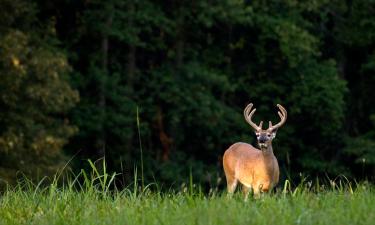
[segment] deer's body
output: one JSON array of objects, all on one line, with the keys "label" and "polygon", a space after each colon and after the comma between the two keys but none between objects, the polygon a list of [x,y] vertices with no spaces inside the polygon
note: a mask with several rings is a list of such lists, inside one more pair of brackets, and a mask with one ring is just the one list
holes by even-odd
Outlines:
[{"label": "deer's body", "polygon": [[239,181],[243,186],[244,193],[246,199],[250,189],[252,189],[255,197],[259,197],[259,193],[267,192],[273,188],[279,181],[279,168],[277,160],[273,153],[272,140],[276,135],[277,129],[285,122],[287,114],[285,109],[279,105],[278,106],[281,111],[279,114],[281,121],[273,127],[270,121],[268,130],[262,130],[262,121],[258,126],[251,121],[251,118],[255,111],[255,109],[251,111],[252,104],[249,104],[244,111],[245,119],[255,130],[255,131],[260,149],[258,149],[249,144],[241,142],[235,143],[226,150],[223,157],[223,165],[226,178],[228,191],[230,194],[234,192]]},{"label": "deer's body", "polygon": [[257,195],[261,192],[266,192],[270,190],[278,183],[279,177],[279,168],[277,160],[272,151],[272,147],[266,151],[262,151],[249,144],[238,142],[229,147],[225,152],[223,158],[223,166],[227,180],[228,192],[233,193],[239,181],[243,186],[246,196],[250,188],[253,190],[255,195]]}]

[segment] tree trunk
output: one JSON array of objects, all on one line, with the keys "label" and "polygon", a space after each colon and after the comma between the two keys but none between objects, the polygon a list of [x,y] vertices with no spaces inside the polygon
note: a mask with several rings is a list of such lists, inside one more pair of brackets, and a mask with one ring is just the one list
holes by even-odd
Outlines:
[{"label": "tree trunk", "polygon": [[[126,67],[127,75],[127,84],[130,92],[132,93],[133,92],[134,76],[135,78],[136,68],[136,47],[134,43],[129,43],[128,51],[127,56],[127,69]],[[133,14],[135,11],[135,6],[133,1],[130,1],[128,7],[128,11],[130,15],[130,17],[128,21],[128,27],[131,28],[135,25],[134,24]]]},{"label": "tree trunk", "polygon": [[[177,41],[176,46],[176,65],[177,69],[179,69],[181,68],[183,64],[184,54],[184,41],[182,37],[182,34],[180,34]],[[180,32],[182,32],[181,30]]]},{"label": "tree trunk", "polygon": [[[100,83],[99,92],[99,100],[98,104],[100,109],[100,116],[101,130],[98,139],[98,156],[101,158],[105,158],[106,152],[106,132],[105,128],[106,112],[106,85],[108,77],[108,68],[109,46],[109,38],[107,33],[105,31],[102,35],[101,51],[102,57],[101,61],[102,65],[101,64],[104,78]],[[112,25],[112,21],[113,19],[112,12],[108,17],[105,23],[105,25],[107,29],[105,30],[109,30]]]},{"label": "tree trunk", "polygon": [[133,90],[134,79],[136,70],[136,48],[134,45],[130,45],[129,47],[129,51],[127,55],[127,69],[126,67],[127,73],[127,83],[129,90],[132,94]]},{"label": "tree trunk", "polygon": [[156,123],[157,128],[159,135],[159,139],[162,146],[162,161],[168,161],[169,159],[171,144],[173,143],[173,139],[168,136],[166,132],[164,127],[163,114],[161,107],[160,106],[157,108]]}]

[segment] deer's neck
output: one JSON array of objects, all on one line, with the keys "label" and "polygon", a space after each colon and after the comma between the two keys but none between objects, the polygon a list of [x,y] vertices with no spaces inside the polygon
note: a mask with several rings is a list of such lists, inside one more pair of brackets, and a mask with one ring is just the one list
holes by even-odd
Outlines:
[{"label": "deer's neck", "polygon": [[267,148],[263,149],[260,150],[262,150],[262,154],[265,160],[273,160],[274,158],[273,150],[272,145],[268,145]]},{"label": "deer's neck", "polygon": [[275,166],[275,161],[276,159],[273,153],[273,149],[271,145],[268,145],[266,149],[262,149],[263,162],[266,170],[264,171],[266,172],[268,176],[273,177],[274,173],[275,173],[275,169],[277,169]]}]

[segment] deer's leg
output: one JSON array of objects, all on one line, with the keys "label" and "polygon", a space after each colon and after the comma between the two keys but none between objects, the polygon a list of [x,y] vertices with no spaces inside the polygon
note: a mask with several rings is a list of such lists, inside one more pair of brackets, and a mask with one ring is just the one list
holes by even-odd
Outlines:
[{"label": "deer's leg", "polygon": [[257,184],[255,189],[254,190],[254,198],[259,199],[263,193],[265,193],[269,192],[271,187],[270,187],[269,183],[265,182],[263,183],[259,183]]},{"label": "deer's leg", "polygon": [[263,193],[263,184],[259,183],[257,183],[254,187],[254,197],[255,199],[259,199],[260,198],[262,193]]},{"label": "deer's leg", "polygon": [[234,192],[237,186],[238,182],[238,180],[233,176],[226,176],[227,184],[228,195],[231,196]]},{"label": "deer's leg", "polygon": [[261,196],[260,189],[256,188],[258,189],[254,189],[254,197],[255,199],[259,199]]},{"label": "deer's leg", "polygon": [[242,189],[244,194],[244,200],[247,201],[249,193],[251,189],[251,187],[248,187],[244,185],[242,185]]}]

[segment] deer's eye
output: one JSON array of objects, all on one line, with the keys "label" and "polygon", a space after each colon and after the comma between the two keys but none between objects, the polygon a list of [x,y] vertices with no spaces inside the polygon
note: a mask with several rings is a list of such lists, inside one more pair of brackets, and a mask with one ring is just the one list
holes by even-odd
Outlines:
[{"label": "deer's eye", "polygon": [[267,137],[271,137],[271,134],[267,134]]}]

